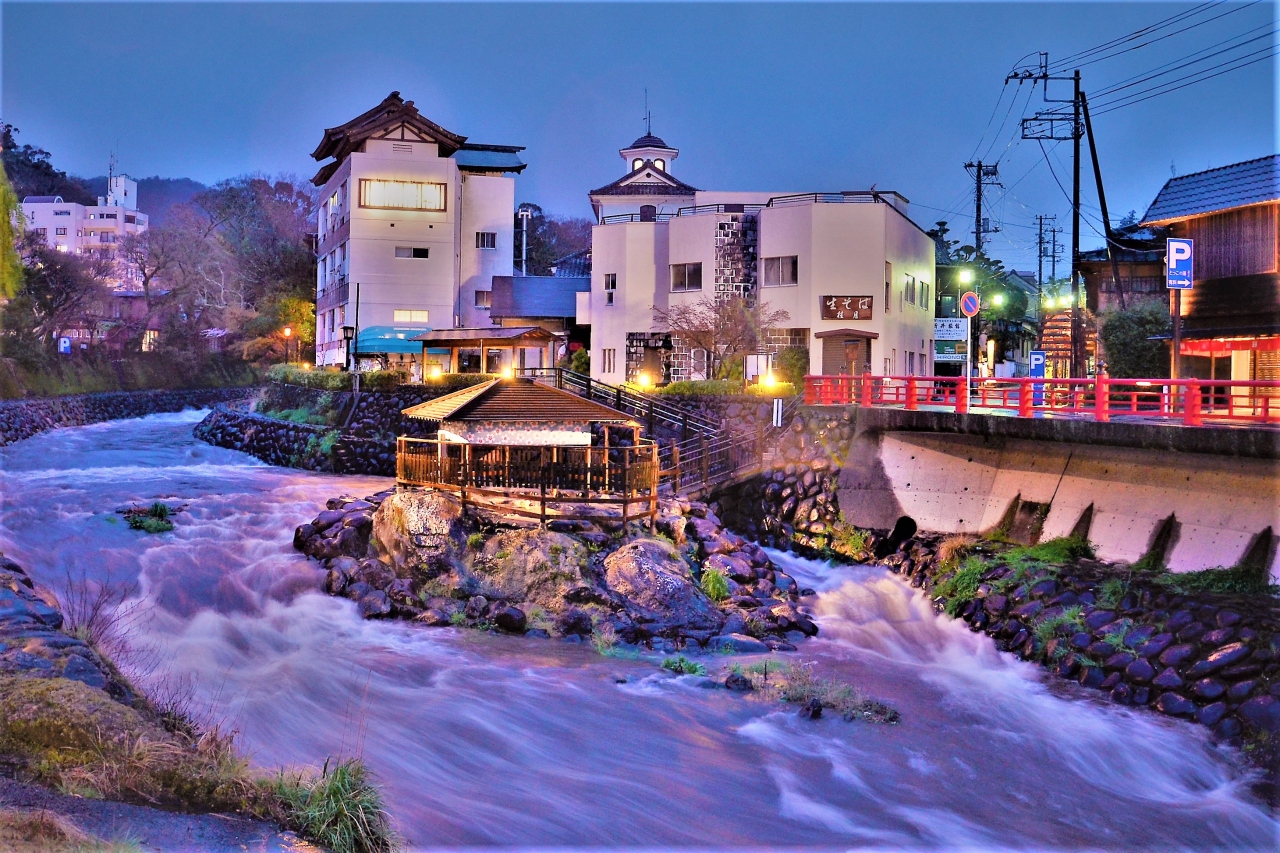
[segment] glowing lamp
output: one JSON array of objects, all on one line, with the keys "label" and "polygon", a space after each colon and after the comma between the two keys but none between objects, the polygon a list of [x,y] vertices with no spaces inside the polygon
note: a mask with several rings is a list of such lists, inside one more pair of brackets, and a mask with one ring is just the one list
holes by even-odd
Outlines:
[{"label": "glowing lamp", "polygon": [[428,376],[433,379],[439,379],[443,374],[441,366],[437,364],[433,364],[429,369]]},{"label": "glowing lamp", "polygon": [[973,282],[974,278],[973,270],[968,269],[962,269],[959,273],[959,281],[963,284],[969,284]]},{"label": "glowing lamp", "polygon": [[993,305],[997,307],[1004,305],[1004,295],[1001,293],[996,293],[992,295],[991,301]]},{"label": "glowing lamp", "polygon": [[502,369],[501,374],[502,378],[507,379],[513,378],[514,374],[514,371],[512,367],[508,366],[508,367]]},{"label": "glowing lamp", "polygon": [[287,338],[291,337],[292,331],[291,327],[286,326],[283,331],[284,336]]},{"label": "glowing lamp", "polygon": [[651,387],[652,381],[648,373],[644,371],[638,373],[636,380],[638,385],[643,388]]},{"label": "glowing lamp", "polygon": [[773,388],[776,384],[776,380],[771,371],[765,373],[760,380],[761,385],[767,388]]}]

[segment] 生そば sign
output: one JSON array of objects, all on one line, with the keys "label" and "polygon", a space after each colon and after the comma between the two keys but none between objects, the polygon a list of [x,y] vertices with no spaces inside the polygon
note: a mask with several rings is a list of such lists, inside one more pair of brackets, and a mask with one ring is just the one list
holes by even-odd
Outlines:
[{"label": "\u751f\u305d\u3070 sign", "polygon": [[871,296],[829,296],[821,296],[821,320],[872,320],[872,308],[873,300]]}]

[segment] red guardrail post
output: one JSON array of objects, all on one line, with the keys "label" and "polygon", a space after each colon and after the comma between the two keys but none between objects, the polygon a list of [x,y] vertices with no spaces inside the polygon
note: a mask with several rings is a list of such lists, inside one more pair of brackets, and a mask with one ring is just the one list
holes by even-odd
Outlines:
[{"label": "red guardrail post", "polygon": [[1110,406],[1109,395],[1110,391],[1109,386],[1109,378],[1102,376],[1095,377],[1095,420],[1101,422],[1109,422],[1110,418],[1109,414]]},{"label": "red guardrail post", "polygon": [[869,407],[872,405],[872,377],[870,373],[865,372],[860,375],[860,396],[859,405]]},{"label": "red guardrail post", "polygon": [[905,407],[906,410],[918,410],[917,391],[917,379],[913,376],[907,379]]},{"label": "red guardrail post", "polygon": [[1203,421],[1201,410],[1201,394],[1199,381],[1193,379],[1188,381],[1184,387],[1184,397],[1183,404],[1184,424],[1191,426],[1203,426]]},{"label": "red guardrail post", "polygon": [[1021,377],[1018,381],[1018,417],[1032,417],[1033,413],[1033,408],[1032,389],[1030,380]]},{"label": "red guardrail post", "polygon": [[956,413],[965,414],[969,412],[969,382],[967,377],[962,377],[957,381],[956,390],[956,404],[955,409]]}]

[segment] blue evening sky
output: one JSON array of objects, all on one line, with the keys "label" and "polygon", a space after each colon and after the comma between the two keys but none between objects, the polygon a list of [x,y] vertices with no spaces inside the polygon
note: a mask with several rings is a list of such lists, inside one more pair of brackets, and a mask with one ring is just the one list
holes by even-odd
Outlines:
[{"label": "blue evening sky", "polygon": [[[1011,85],[1000,102],[1005,74],[1021,57],[1042,49],[1054,61],[1193,8],[1193,4],[1147,3],[646,3],[393,3],[3,3],[2,118],[22,129],[21,139],[52,151],[57,166],[84,176],[105,174],[109,151],[131,175],[186,176],[208,183],[247,172],[315,174],[310,154],[325,127],[342,123],[397,89],[430,119],[475,141],[524,145],[529,168],[518,180],[517,196],[560,214],[591,215],[585,193],[625,172],[616,150],[643,133],[644,91],[648,87],[654,132],[682,151],[672,173],[700,188],[783,192],[891,188],[911,199],[913,218],[926,227],[945,217],[960,237],[972,240],[972,184],[962,166],[970,158],[998,159],[1005,190],[991,190],[990,216],[1004,225],[989,251],[1020,269],[1034,268],[1035,214],[1055,214],[1067,226],[1069,206],[1036,143],[1015,139],[1030,87]],[[1267,61],[1095,119],[1110,210],[1142,213],[1172,171],[1182,174],[1276,152],[1276,60]],[[1085,90],[1095,92],[1236,36],[1262,39],[1172,77],[1275,44],[1275,4],[1223,4],[1189,22],[1221,16],[1186,32],[1082,68]],[[1070,143],[1060,143],[1048,155],[1064,188],[1070,190]],[[1085,159],[1085,202],[1096,211],[1090,167]],[[1100,242],[1086,229],[1085,246]]]}]

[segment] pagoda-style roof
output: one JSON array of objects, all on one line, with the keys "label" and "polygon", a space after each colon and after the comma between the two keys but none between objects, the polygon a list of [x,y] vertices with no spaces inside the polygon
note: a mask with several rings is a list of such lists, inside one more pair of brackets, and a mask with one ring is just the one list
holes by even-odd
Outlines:
[{"label": "pagoda-style roof", "polygon": [[326,129],[321,142],[311,156],[318,161],[334,158],[332,162],[325,164],[311,181],[322,187],[347,157],[370,139],[392,139],[403,141],[436,143],[440,157],[454,157],[459,151],[464,154],[456,158],[461,166],[471,171],[494,172],[520,172],[525,166],[514,154],[525,149],[517,146],[485,145],[467,142],[467,137],[452,132],[423,117],[411,101],[404,101],[398,91],[393,91],[380,104],[342,125]]},{"label": "pagoda-style roof", "polygon": [[495,380],[463,389],[403,410],[403,416],[422,420],[458,422],[543,421],[589,423],[622,423],[637,426],[638,422],[621,412],[562,390],[524,378]]}]

